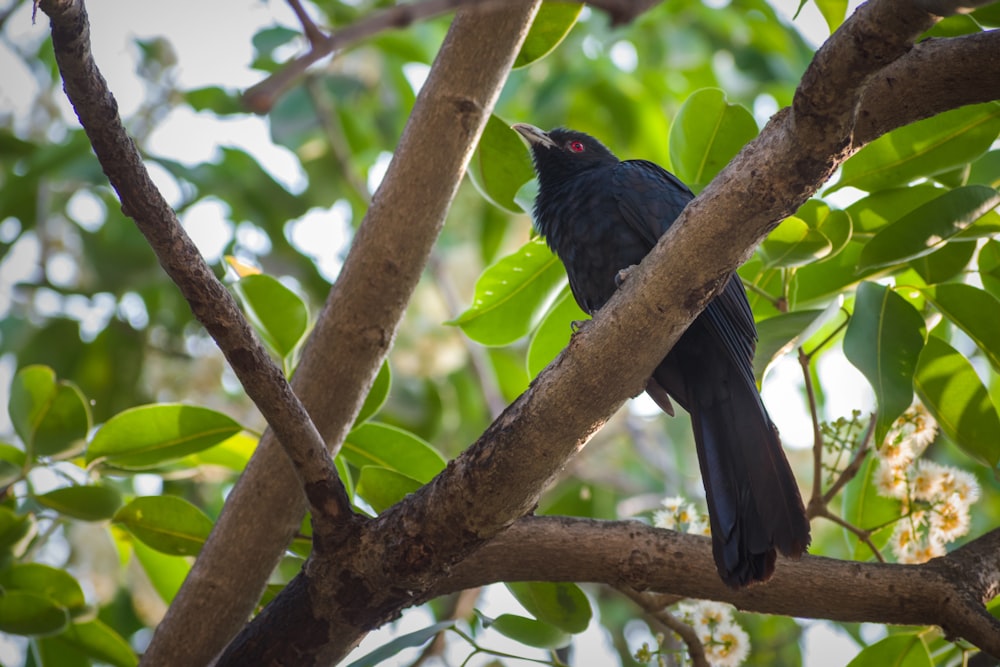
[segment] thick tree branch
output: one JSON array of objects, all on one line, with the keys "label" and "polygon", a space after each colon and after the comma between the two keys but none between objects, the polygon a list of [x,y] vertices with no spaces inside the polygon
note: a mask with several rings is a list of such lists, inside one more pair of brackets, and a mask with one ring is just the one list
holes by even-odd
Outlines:
[{"label": "thick tree branch", "polygon": [[[1000,655],[1000,622],[985,611],[985,603],[1000,593],[1000,529],[996,529],[945,556],[920,565],[851,562],[807,556],[796,562],[780,558],[775,576],[769,583],[734,592],[720,581],[711,557],[711,544],[708,538],[658,529],[635,521],[603,521],[563,517],[525,517],[453,569],[429,593],[433,596],[499,581],[567,581],[604,583],[621,589],[667,591],[688,597],[728,602],[745,611],[852,622],[872,622],[908,625],[939,625],[952,637],[961,637],[993,655]],[[587,544],[586,550],[574,545]]]},{"label": "thick tree branch", "polygon": [[132,218],[153,249],[163,269],[180,290],[197,318],[215,340],[245,389],[276,434],[301,481],[313,510],[330,514],[329,526],[350,522],[354,516],[349,499],[320,436],[304,408],[254,332],[227,288],[217,279],[150,178],[136,146],[127,133],[118,114],[116,102],[91,54],[87,14],[82,0],[53,0],[40,2],[41,9],[49,15],[54,49],[66,92],[104,170],[121,201],[123,212]]}]

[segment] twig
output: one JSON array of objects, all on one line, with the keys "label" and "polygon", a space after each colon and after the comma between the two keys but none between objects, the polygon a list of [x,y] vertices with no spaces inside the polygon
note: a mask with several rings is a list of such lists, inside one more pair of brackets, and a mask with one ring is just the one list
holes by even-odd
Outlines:
[{"label": "twig", "polygon": [[304,9],[299,0],[288,0],[289,4],[299,20],[303,28],[303,30],[312,48],[319,46],[326,38],[322,31],[318,28]]},{"label": "twig", "polygon": [[315,515],[325,515],[334,524],[348,525],[355,516],[346,492],[316,427],[246,320],[229,290],[217,279],[150,178],[134,141],[128,136],[118,114],[116,102],[91,54],[87,13],[82,3],[71,0],[43,0],[39,6],[50,18],[54,50],[66,92],[104,170],[121,201],[123,212],[132,218],[149,243],[165,272],[181,291],[193,313],[216,342],[245,389],[272,428],[295,467]]},{"label": "twig", "polygon": [[710,667],[705,651],[704,646],[693,627],[681,621],[665,609],[666,605],[660,604],[656,598],[622,585],[616,589],[641,607],[646,614],[667,629],[678,635],[687,647],[691,660],[691,664],[695,667]]},{"label": "twig", "polygon": [[871,448],[872,439],[874,434],[874,429],[876,420],[874,413],[870,418],[868,426],[858,448],[853,455],[852,459],[827,491],[823,495],[821,500],[824,506],[828,504],[846,484],[852,480],[860,470],[866,456]]},{"label": "twig", "polygon": [[811,517],[821,517],[831,521],[853,533],[861,541],[867,545],[879,562],[886,562],[884,557],[881,552],[871,539],[871,531],[860,528],[831,512],[826,506],[822,506],[811,513]]},{"label": "twig", "polygon": [[[302,22],[311,46],[308,52],[286,64],[283,68],[266,79],[248,89],[243,96],[243,104],[254,113],[265,113],[271,109],[279,97],[314,63],[334,53],[345,49],[380,32],[390,29],[401,29],[420,21],[427,20],[462,6],[502,4],[502,0],[422,0],[424,1],[397,5],[366,17],[329,35],[322,34],[308,16],[296,12]],[[584,3],[605,11],[611,19],[612,26],[627,23],[663,0],[596,0]],[[298,4],[297,0],[290,0],[294,10]]]}]

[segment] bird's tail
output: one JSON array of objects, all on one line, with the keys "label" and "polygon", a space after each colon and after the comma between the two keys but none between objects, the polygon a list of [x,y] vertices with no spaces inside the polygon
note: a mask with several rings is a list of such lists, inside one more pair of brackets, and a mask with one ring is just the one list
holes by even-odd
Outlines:
[{"label": "bird's tail", "polygon": [[[774,570],[776,550],[789,557],[798,557],[804,553],[810,541],[809,524],[796,482],[779,440],[778,434],[765,409],[756,388],[732,373],[723,373],[725,382],[689,382],[689,406],[710,515],[714,558],[721,577],[730,587],[737,588],[769,579]],[[724,360],[716,359],[716,363],[725,364]]]}]

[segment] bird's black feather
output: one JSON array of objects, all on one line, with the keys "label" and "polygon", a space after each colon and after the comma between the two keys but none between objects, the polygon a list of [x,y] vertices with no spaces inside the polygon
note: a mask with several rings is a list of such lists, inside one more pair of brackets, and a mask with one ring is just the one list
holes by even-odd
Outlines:
[{"label": "bird's black feather", "polygon": [[[794,558],[804,553],[810,540],[808,523],[799,492],[774,426],[757,392],[752,366],[757,334],[752,313],[740,280],[733,273],[721,293],[708,304],[653,373],[647,391],[668,412],[667,393],[690,413],[709,507],[715,561],[722,579],[735,588],[768,579],[774,570],[776,550]],[[642,160],[621,161],[597,140],[585,134],[560,128],[547,133],[518,124],[515,128],[529,140],[540,187],[535,206],[535,224],[565,265],[573,295],[583,310],[593,315],[615,293],[618,271],[639,263],[695,196],[679,179],[654,163]]]}]

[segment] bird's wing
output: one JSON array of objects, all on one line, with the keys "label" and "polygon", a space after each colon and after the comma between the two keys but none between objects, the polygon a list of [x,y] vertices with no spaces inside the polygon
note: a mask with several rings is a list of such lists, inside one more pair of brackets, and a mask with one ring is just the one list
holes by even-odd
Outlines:
[{"label": "bird's wing", "polygon": [[[675,176],[656,164],[645,160],[629,160],[620,163],[615,169],[613,179],[614,191],[622,217],[632,230],[646,240],[651,249],[694,197],[690,189]],[[708,304],[704,312],[710,330],[739,368],[744,379],[754,386],[752,364],[757,336],[752,312],[739,276],[733,274],[722,292]]]}]

